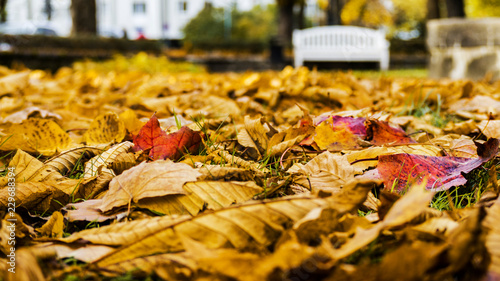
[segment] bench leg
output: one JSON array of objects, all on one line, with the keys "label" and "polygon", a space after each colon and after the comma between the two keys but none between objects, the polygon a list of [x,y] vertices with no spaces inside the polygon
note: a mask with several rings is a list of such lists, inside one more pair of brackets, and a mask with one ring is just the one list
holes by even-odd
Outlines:
[{"label": "bench leg", "polygon": [[389,68],[389,55],[388,53],[383,55],[380,61],[380,69],[384,71],[388,70]]},{"label": "bench leg", "polygon": [[303,66],[303,58],[299,56],[295,56],[294,61],[294,66],[295,68],[299,68],[299,67]]}]

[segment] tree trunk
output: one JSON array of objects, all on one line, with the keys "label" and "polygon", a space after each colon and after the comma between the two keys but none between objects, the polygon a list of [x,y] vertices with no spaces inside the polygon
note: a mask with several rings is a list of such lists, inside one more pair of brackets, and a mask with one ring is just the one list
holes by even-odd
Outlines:
[{"label": "tree trunk", "polygon": [[464,4],[464,0],[446,0],[447,13],[447,17],[450,18],[454,17],[463,18],[465,17]]},{"label": "tree trunk", "polygon": [[0,22],[5,22],[7,21],[7,17],[6,8],[7,0],[0,0]]},{"label": "tree trunk", "polygon": [[439,0],[428,0],[427,3],[427,17],[425,17],[429,20],[432,19],[436,19],[440,18]]},{"label": "tree trunk", "polygon": [[282,4],[278,5],[279,13],[278,35],[278,39],[280,40],[283,45],[290,45],[292,36],[293,28],[293,13],[294,1],[290,0],[288,1],[283,1]]},{"label": "tree trunk", "polygon": [[305,27],[305,7],[306,3],[305,2],[301,2],[303,3],[300,3],[300,8],[298,16],[298,29],[304,29]]},{"label": "tree trunk", "polygon": [[343,6],[342,0],[329,0],[329,6],[327,12],[327,25],[341,25],[341,17],[340,17]]},{"label": "tree trunk", "polygon": [[53,10],[51,0],[45,0],[45,2],[44,11],[47,17],[47,20],[50,21],[52,17],[52,14]]},{"label": "tree trunk", "polygon": [[96,10],[96,0],[72,0],[71,2],[72,28],[72,36],[91,35],[97,35]]}]

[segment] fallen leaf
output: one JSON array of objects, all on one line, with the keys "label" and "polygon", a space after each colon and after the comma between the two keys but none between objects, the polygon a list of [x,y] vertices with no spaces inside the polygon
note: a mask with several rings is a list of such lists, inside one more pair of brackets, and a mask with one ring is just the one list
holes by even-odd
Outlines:
[{"label": "fallen leaf", "polygon": [[71,140],[66,132],[61,129],[53,120],[31,118],[24,121],[20,124],[11,124],[8,129],[9,133],[0,138],[0,150],[6,151],[20,149],[28,152],[39,153],[47,156],[51,156],[58,152],[63,150],[69,147]]},{"label": "fallen leaf", "polygon": [[150,156],[153,159],[170,159],[175,161],[181,158],[186,153],[195,155],[199,153],[199,150],[202,143],[202,138],[200,133],[192,130],[185,126],[178,131],[170,134],[165,137],[160,143],[156,145],[151,149]]},{"label": "fallen leaf", "polygon": [[478,124],[476,125],[479,130],[488,138],[500,138],[500,120],[483,120]]},{"label": "fallen leaf", "polygon": [[119,114],[119,117],[121,121],[122,121],[124,125],[126,130],[130,136],[133,136],[132,139],[138,134],[140,130],[145,124],[141,121],[138,118],[136,114],[133,110],[129,109],[128,109],[123,112]]},{"label": "fallen leaf", "polygon": [[[40,182],[26,182],[24,183],[16,183],[16,191],[15,196],[16,208],[23,208],[30,211],[34,211],[43,213],[47,211],[53,211],[61,209],[69,200],[70,196],[65,192],[54,185]],[[0,189],[0,210],[7,210],[10,195],[7,188]]]},{"label": "fallen leaf", "polygon": [[64,218],[62,214],[58,211],[52,213],[49,220],[41,227],[36,229],[42,236],[43,237],[51,237],[62,238],[65,225],[63,220]]},{"label": "fallen leaf", "polygon": [[164,137],[166,137],[166,133],[162,130],[160,126],[157,118],[155,113],[150,119],[140,130],[138,134],[135,138],[133,142],[134,142],[134,151],[147,150],[152,148],[155,146],[159,145],[164,141]]},{"label": "fallen leaf", "polygon": [[199,132],[196,132],[185,126],[178,131],[167,135],[161,128],[155,114],[149,121],[142,127],[134,141],[134,149],[135,151],[151,149],[149,154],[152,159],[167,159],[178,160],[185,153],[189,153],[196,154],[198,151],[201,144],[201,136]]},{"label": "fallen leaf", "polygon": [[25,120],[29,119],[30,118],[37,118],[44,119],[51,118],[60,120],[63,118],[59,115],[51,112],[34,106],[31,106],[12,114],[8,116],[3,119],[3,123],[21,123]]},{"label": "fallen leaf", "polygon": [[116,213],[108,215],[105,214],[100,211],[99,208],[102,204],[102,199],[92,199],[81,202],[68,204],[64,207],[65,213],[64,217],[70,222],[77,221],[100,222],[104,222],[108,220],[112,220],[117,219],[126,215],[126,211],[120,213]]},{"label": "fallen leaf", "polygon": [[307,188],[316,193],[320,191],[335,193],[339,192],[344,184],[349,180],[354,178],[356,173],[354,168],[350,165],[345,156],[336,156],[327,151],[315,157],[305,165],[301,166],[294,172],[297,173],[294,179],[294,182],[299,184],[306,188]]},{"label": "fallen leaf", "polygon": [[109,190],[102,199],[103,201],[100,210],[104,212],[108,211],[116,207],[127,206],[132,202],[137,203],[140,199],[167,195],[184,194],[186,193],[182,187],[185,182],[196,181],[201,174],[186,164],[178,163],[173,163],[170,161],[157,161],[150,163],[142,163],[124,172],[120,175],[113,178],[109,185]]},{"label": "fallen leaf", "polygon": [[90,124],[90,128],[84,133],[83,140],[89,145],[106,145],[114,143],[118,143],[124,139],[126,133],[125,128],[123,121],[119,119],[118,115],[114,113],[109,113],[107,114],[101,115],[95,118],[93,122]]},{"label": "fallen leaf", "polygon": [[425,178],[427,182],[426,189],[437,191],[448,189],[453,186],[465,184],[466,180],[461,173],[467,173],[478,167],[483,163],[489,160],[497,154],[499,141],[496,139],[491,139],[484,144],[477,144],[478,150],[479,158],[466,158],[445,156],[443,157],[405,154],[383,155],[379,156],[377,170],[380,175],[384,180],[386,190],[387,189],[401,192],[406,189],[411,181],[421,182]]},{"label": "fallen leaf", "polygon": [[371,119],[367,119],[366,124],[367,140],[374,145],[391,145],[406,144],[417,143],[413,140],[401,129],[390,126],[388,122]]}]

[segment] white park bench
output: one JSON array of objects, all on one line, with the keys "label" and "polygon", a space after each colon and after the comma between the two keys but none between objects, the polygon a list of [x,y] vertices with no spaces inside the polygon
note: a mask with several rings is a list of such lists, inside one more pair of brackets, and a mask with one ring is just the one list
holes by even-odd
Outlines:
[{"label": "white park bench", "polygon": [[389,65],[389,43],[385,38],[385,33],[381,30],[375,30],[366,28],[351,26],[322,26],[299,30],[294,30],[293,34],[294,56],[294,61],[295,67],[299,67],[303,65],[304,61],[345,61],[349,62],[366,61],[374,61],[379,62],[381,70],[387,70]]}]

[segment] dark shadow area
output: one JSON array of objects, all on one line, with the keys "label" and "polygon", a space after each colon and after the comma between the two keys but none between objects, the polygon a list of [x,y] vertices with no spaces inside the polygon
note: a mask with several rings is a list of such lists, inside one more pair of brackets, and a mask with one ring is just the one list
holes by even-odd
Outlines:
[{"label": "dark shadow area", "polygon": [[379,70],[379,62],[307,62],[307,61],[303,64],[310,69],[317,67],[318,70]]}]

